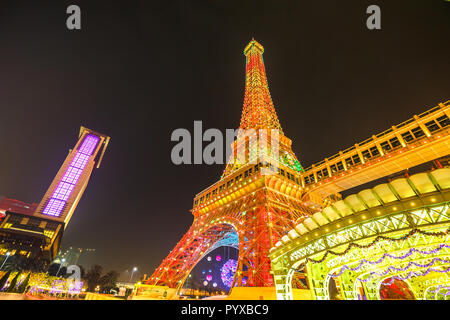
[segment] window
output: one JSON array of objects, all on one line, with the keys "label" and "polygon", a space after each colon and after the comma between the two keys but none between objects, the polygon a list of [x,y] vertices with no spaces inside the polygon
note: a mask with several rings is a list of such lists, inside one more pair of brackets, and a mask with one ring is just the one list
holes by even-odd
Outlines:
[{"label": "window", "polygon": [[198,205],[198,199],[194,201],[194,205]]},{"label": "window", "polygon": [[362,150],[362,155],[365,160],[367,160],[371,158],[372,156],[369,150],[364,150],[363,152]]},{"label": "window", "polygon": [[248,177],[248,173],[249,173],[247,169],[244,173],[244,178]]},{"label": "window", "polygon": [[410,131],[414,134],[415,138],[419,138],[425,135],[425,134],[420,127],[417,127],[413,129]]},{"label": "window", "polygon": [[56,230],[58,226],[58,223],[54,222],[48,222],[46,228],[46,229],[51,230]]},{"label": "window", "polygon": [[310,183],[309,181],[309,177],[306,177],[304,178],[305,182],[306,185]]},{"label": "window", "polygon": [[209,192],[206,196],[205,200],[208,200],[210,198],[210,194]]},{"label": "window", "polygon": [[427,127],[430,132],[433,132],[439,130],[440,128],[434,120],[431,121],[426,123],[425,124],[426,128]]},{"label": "window", "polygon": [[338,171],[336,165],[334,164],[332,165],[330,165],[330,169],[332,174],[337,172]]},{"label": "window", "polygon": [[200,203],[203,203],[204,198],[203,195],[200,199]]},{"label": "window", "polygon": [[347,167],[350,167],[354,165],[352,160],[349,156],[349,158],[345,159],[345,164],[346,162]]},{"label": "window", "polygon": [[27,224],[28,226],[35,227],[39,227],[40,223],[40,220],[34,219],[30,219]]},{"label": "window", "polygon": [[444,115],[436,119],[439,123],[441,127],[445,127],[449,125],[450,125],[450,119],[446,116],[448,115]]},{"label": "window", "polygon": [[217,193],[217,189],[215,189],[214,191],[213,189],[212,196],[215,196]]},{"label": "window", "polygon": [[314,175],[315,174],[311,174],[311,175],[305,177],[305,183],[306,185],[311,184],[315,182]]},{"label": "window", "polygon": [[320,180],[323,178],[322,172],[320,171],[318,171],[317,174],[317,179]]},{"label": "window", "polygon": [[248,171],[248,174],[251,175],[252,175],[252,169],[251,167]]},{"label": "window", "polygon": [[401,146],[401,144],[397,137],[393,137],[395,138],[391,138],[389,141],[392,146],[394,149],[400,146]]},{"label": "window", "polygon": [[219,187],[219,192],[222,192],[225,186],[224,184]]},{"label": "window", "polygon": [[414,140],[414,138],[409,131],[401,134],[403,138],[406,142],[410,142]]},{"label": "window", "polygon": [[377,147],[375,146],[373,147],[372,147],[369,149],[371,154],[372,154],[372,157],[376,157],[380,155],[380,153]]},{"label": "window", "polygon": [[383,151],[387,152],[392,149],[388,141],[385,141],[381,143],[380,144]]},{"label": "window", "polygon": [[280,174],[283,176],[285,176],[285,171],[282,169],[278,169],[280,170]]},{"label": "window", "polygon": [[355,165],[361,162],[360,158],[358,154],[357,154],[353,156],[352,157],[353,162]]}]

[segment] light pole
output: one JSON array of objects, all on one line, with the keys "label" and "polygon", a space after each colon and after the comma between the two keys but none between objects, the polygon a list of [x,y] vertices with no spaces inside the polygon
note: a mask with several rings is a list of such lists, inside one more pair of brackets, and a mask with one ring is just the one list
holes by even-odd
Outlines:
[{"label": "light pole", "polygon": [[130,283],[132,280],[132,278],[135,271],[137,271],[137,267],[134,267],[131,274],[130,279]]},{"label": "light pole", "polygon": [[65,259],[62,259],[57,272],[56,277],[57,277],[62,266],[62,265],[65,261]]},{"label": "light pole", "polygon": [[6,257],[0,268],[0,270],[1,270],[8,259],[10,255],[10,252],[6,252]]}]

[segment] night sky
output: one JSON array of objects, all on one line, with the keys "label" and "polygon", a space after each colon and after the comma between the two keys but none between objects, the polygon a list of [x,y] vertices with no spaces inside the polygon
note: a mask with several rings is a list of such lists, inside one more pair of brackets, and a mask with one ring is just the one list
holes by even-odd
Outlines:
[{"label": "night sky", "polygon": [[[203,128],[238,128],[243,101],[245,60],[243,49],[253,37],[265,47],[264,59],[272,98],[285,134],[293,140],[293,149],[302,164],[306,167],[430,108],[450,98],[450,2],[426,0],[418,1],[241,1],[222,0],[208,1],[36,1],[2,0],[0,6],[0,194],[28,202],[39,202],[76,139],[81,125],[112,136],[100,168],[94,171],[86,192],[65,232],[63,245],[97,249],[89,261],[120,272],[135,266],[150,275],[190,226],[193,196],[220,178],[224,165],[172,165],[169,152],[176,143],[170,141],[171,132],[177,128],[188,128],[192,133],[194,120],[203,120]],[[69,31],[66,27],[66,6],[77,3],[82,9],[82,31]],[[382,30],[369,31],[366,27],[366,7],[376,3],[382,8]]]}]

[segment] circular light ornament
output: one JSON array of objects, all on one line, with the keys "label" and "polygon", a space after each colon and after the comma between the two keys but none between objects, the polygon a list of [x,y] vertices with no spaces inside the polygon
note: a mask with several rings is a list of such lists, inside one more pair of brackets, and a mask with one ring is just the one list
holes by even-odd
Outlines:
[{"label": "circular light ornament", "polygon": [[213,284],[213,287],[217,287],[217,283],[215,281]]},{"label": "circular light ornament", "polygon": [[219,255],[216,256],[216,261],[220,262],[222,259],[223,258]]},{"label": "circular light ornament", "polygon": [[205,286],[209,285],[208,284],[208,281],[204,281],[203,284]]},{"label": "circular light ornament", "polygon": [[228,259],[223,265],[220,270],[221,272],[221,279],[224,285],[230,288],[231,288],[232,282],[237,269],[237,261],[233,259]]},{"label": "circular light ornament", "polygon": [[210,256],[208,256],[207,259],[207,261],[211,261],[212,260]]},{"label": "circular light ornament", "polygon": [[206,277],[207,280],[210,281],[212,280],[212,275],[210,274],[209,273]]}]

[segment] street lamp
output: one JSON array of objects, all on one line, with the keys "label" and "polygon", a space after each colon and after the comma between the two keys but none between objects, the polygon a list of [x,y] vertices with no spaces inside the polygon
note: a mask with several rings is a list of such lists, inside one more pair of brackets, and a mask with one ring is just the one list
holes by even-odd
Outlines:
[{"label": "street lamp", "polygon": [[10,252],[6,252],[6,257],[0,268],[0,270],[1,270],[8,259],[11,253]]},{"label": "street lamp", "polygon": [[62,259],[57,272],[56,277],[58,276],[60,270],[62,265],[65,261],[64,257],[63,259]]},{"label": "street lamp", "polygon": [[131,274],[130,279],[130,283],[132,280],[132,278],[135,271],[137,271],[137,267],[134,267]]}]

